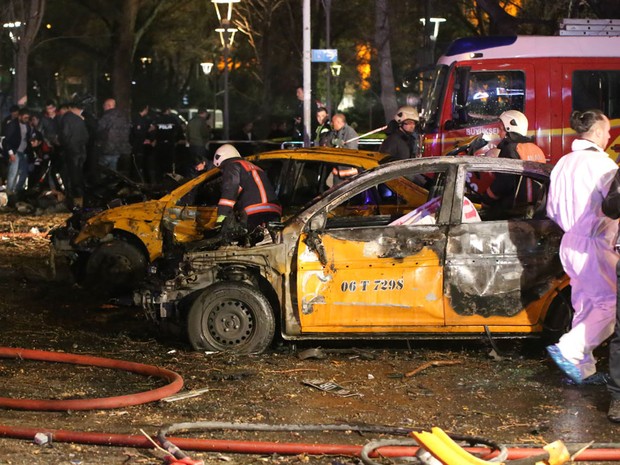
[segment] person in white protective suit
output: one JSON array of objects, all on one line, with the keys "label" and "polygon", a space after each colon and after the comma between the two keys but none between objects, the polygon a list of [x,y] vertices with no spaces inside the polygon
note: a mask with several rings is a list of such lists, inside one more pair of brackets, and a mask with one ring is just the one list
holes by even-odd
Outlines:
[{"label": "person in white protective suit", "polygon": [[565,232],[560,245],[560,256],[564,269],[571,281],[574,312],[571,330],[562,336],[558,343],[547,347],[549,355],[562,371],[577,384],[606,384],[607,375],[596,371],[595,360],[592,351],[613,333],[615,320],[616,284],[615,268],[619,257],[614,251],[615,239],[618,232],[618,222],[605,216],[601,207],[618,167],[604,151],[609,141],[610,122],[600,110],[589,110],[582,112],[575,111],[571,116],[571,126],[580,136],[572,142],[572,152],[561,158],[551,173],[547,213]]}]

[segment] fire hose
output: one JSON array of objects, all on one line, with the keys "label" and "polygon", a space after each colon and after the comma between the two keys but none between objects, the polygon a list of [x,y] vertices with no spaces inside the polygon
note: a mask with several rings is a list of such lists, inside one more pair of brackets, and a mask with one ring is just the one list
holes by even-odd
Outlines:
[{"label": "fire hose", "polygon": [[347,140],[342,143],[345,144],[345,145],[349,143],[360,139],[366,136],[374,134],[380,132],[384,130],[389,126],[385,125],[383,126],[375,129]]},{"label": "fire hose", "polygon": [[178,392],[183,386],[183,381],[180,375],[172,371],[155,366],[119,360],[83,355],[16,348],[0,347],[0,358],[11,358],[55,362],[115,369],[164,379],[168,381],[167,385],[151,390],[138,393],[112,397],[84,399],[52,400],[36,399],[19,399],[0,397],[0,408],[8,408],[24,410],[38,410],[55,411],[105,409],[118,408],[155,401]]},{"label": "fire hose", "polygon": [[[314,455],[332,455],[361,457],[364,446],[357,445],[325,443],[297,443],[257,441],[204,439],[173,437],[167,439],[180,449],[204,452],[217,452],[247,454]],[[0,437],[33,440],[36,434],[42,432],[48,433],[53,441],[95,445],[142,448],[149,449],[153,448],[152,444],[144,435],[133,435],[34,428],[0,425]],[[620,461],[620,443],[594,444],[575,458],[576,461]],[[367,454],[371,456],[396,457],[413,457],[419,451],[419,447],[409,446],[383,446]],[[509,446],[507,460],[524,459],[541,454],[544,450],[539,447],[529,447]],[[490,450],[486,447],[466,447],[465,450],[472,454],[489,454]]]},{"label": "fire hose", "polygon": [[[399,457],[410,457],[426,450],[443,463],[488,464],[491,460],[483,460],[472,454],[487,458],[493,457],[494,462],[513,461],[513,465],[530,465],[540,460],[550,464],[562,463],[567,454],[566,447],[558,441],[542,448],[528,447],[504,447],[482,438],[446,434],[438,428],[428,431],[382,426],[322,425],[285,425],[239,424],[215,422],[181,423],[163,428],[158,434],[158,439],[172,455],[167,461],[172,464],[197,463],[188,458],[181,449],[199,451],[255,454],[308,455],[336,455],[361,457],[365,465],[375,465],[370,456]],[[0,407],[30,410],[81,410],[114,408],[150,402],[178,392],[183,387],[183,381],[177,373],[154,366],[111,359],[81,355],[12,348],[0,348],[0,358],[16,358],[57,362],[117,369],[168,380],[170,384],[157,389],[136,394],[108,398],[69,400],[41,400],[0,398]],[[228,429],[252,431],[355,431],[399,435],[412,435],[421,446],[414,446],[411,439],[372,441],[365,445],[292,443],[276,442],[183,438],[167,438],[169,432],[193,429]],[[150,439],[140,435],[134,435],[58,430],[0,425],[0,437],[33,440],[38,433],[45,432],[53,441],[99,445],[153,448]],[[572,459],[580,461],[620,461],[620,443],[606,444],[591,444]],[[456,445],[455,440],[468,443],[467,448]],[[574,450],[584,445],[579,444],[567,446]]]}]

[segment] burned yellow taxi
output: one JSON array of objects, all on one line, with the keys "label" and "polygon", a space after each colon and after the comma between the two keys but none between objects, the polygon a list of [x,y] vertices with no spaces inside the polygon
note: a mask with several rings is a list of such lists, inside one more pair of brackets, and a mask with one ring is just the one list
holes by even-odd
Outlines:
[{"label": "burned yellow taxi", "polygon": [[[284,339],[337,339],[354,338],[477,337],[485,333],[499,337],[540,336],[545,328],[561,330],[570,318],[569,287],[558,256],[562,231],[544,215],[550,166],[538,163],[482,157],[438,157],[388,163],[338,184],[293,216],[261,243],[251,247],[200,242],[189,247],[171,270],[162,265],[144,288],[134,293],[134,303],[142,306],[153,321],[181,324],[195,349],[248,353],[265,351],[278,330]],[[473,181],[491,177],[511,181],[515,189],[500,206],[486,206]]]},{"label": "burned yellow taxi", "polygon": [[[198,240],[214,226],[220,191],[221,177],[219,169],[213,169],[187,182],[160,199],[120,206],[91,214],[85,210],[79,212],[69,219],[66,226],[55,231],[52,236],[52,242],[57,255],[70,261],[76,277],[110,290],[125,290],[134,288],[144,277],[148,264],[163,254],[166,249],[173,249],[176,245]],[[284,216],[290,215],[332,186],[335,181],[334,171],[343,168],[361,171],[377,166],[385,156],[375,152],[317,147],[318,148],[280,150],[247,157],[266,171],[284,208]]]}]

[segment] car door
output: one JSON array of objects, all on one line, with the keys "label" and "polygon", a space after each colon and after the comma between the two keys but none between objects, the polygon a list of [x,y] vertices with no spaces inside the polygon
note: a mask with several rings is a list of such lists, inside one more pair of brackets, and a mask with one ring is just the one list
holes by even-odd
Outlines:
[{"label": "car door", "polygon": [[[444,166],[432,172],[406,173],[396,170],[371,182],[350,190],[344,198],[340,197],[316,216],[324,215],[324,221],[312,221],[298,242],[297,271],[297,305],[302,333],[361,333],[402,332],[431,330],[444,325],[443,296],[443,269],[445,254],[447,223],[453,192],[452,174]],[[419,175],[434,185],[423,189],[427,195],[424,200],[420,200],[420,185],[410,180]]]},{"label": "car door", "polygon": [[[510,331],[511,326],[517,331],[524,331],[523,326],[532,326],[538,323],[542,307],[541,298],[547,294],[563,273],[558,253],[562,232],[545,214],[546,196],[548,185],[548,178],[540,172],[525,172],[522,164],[514,168],[516,160],[511,169],[498,167],[481,169],[474,166],[462,166],[457,179],[452,225],[448,233],[445,270],[446,324],[450,326],[483,325],[499,325]],[[503,200],[501,204],[492,206],[480,204],[481,195],[471,189],[467,179],[478,176],[490,175],[513,176],[517,192]],[[464,221],[463,206],[470,200],[477,207],[478,221]]]}]

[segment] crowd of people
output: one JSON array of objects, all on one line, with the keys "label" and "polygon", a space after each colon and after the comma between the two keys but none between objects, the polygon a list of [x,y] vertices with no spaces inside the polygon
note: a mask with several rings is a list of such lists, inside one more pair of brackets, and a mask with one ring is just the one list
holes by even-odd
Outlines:
[{"label": "crowd of people", "polygon": [[168,107],[154,115],[146,105],[141,107],[133,118],[118,108],[114,99],[110,98],[103,102],[99,118],[86,109],[89,102],[73,102],[56,106],[55,102],[48,101],[42,113],[15,106],[10,108],[10,113],[2,122],[0,129],[2,137],[0,164],[0,182],[4,189],[10,205],[46,192],[62,199],[62,205],[69,209],[82,207],[91,188],[105,181],[106,173],[117,172],[136,182],[154,185],[161,184],[166,173],[177,173],[183,176],[190,176],[198,160],[207,160],[206,146],[212,136],[207,109],[201,109],[187,124]]}]

